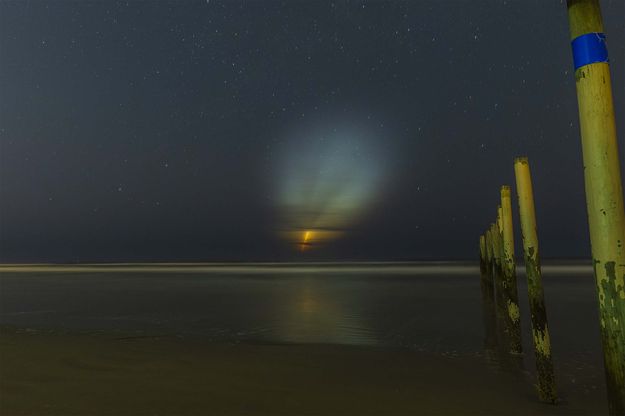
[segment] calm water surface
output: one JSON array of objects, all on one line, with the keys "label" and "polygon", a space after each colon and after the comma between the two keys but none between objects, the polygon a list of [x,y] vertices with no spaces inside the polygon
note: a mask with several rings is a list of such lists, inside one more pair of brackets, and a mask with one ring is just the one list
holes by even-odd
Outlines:
[{"label": "calm water surface", "polygon": [[[475,267],[447,265],[423,266],[362,265],[347,267],[323,267],[311,266],[230,268],[226,266],[209,271],[141,272],[0,273],[0,324],[32,328],[89,331],[119,330],[151,335],[199,336],[222,341],[360,344],[453,352],[479,352],[483,344],[481,297],[478,271]],[[600,351],[593,279],[587,267],[545,267],[545,293],[555,349],[566,355],[597,355]],[[518,281],[525,328],[529,332],[525,282],[521,271]]]}]

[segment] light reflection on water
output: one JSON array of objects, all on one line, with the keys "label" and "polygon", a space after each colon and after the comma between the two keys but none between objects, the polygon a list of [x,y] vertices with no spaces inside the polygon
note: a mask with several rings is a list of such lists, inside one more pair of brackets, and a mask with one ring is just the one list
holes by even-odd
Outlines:
[{"label": "light reflection on water", "polygon": [[[395,347],[450,354],[482,352],[483,344],[482,311],[478,268],[471,266],[445,263],[417,265],[408,263],[377,264],[270,265],[184,265],[157,268],[158,272],[152,270],[155,266],[137,267],[133,266],[101,267],[94,272],[74,268],[62,273],[32,272],[0,273],[0,324],[24,327],[84,331],[114,331],[177,336],[197,336],[220,342],[272,342],[374,345],[380,347]],[[545,289],[555,353],[559,345],[578,345],[580,354],[599,354],[599,340],[591,336],[596,329],[595,294],[588,266],[545,266]],[[521,299],[526,298],[524,278],[520,269],[519,278]],[[521,302],[523,317],[527,317],[527,302]],[[524,333],[529,333],[529,320],[524,318]],[[576,349],[562,348],[564,354],[569,354]],[[586,338],[576,335],[580,327]]]},{"label": "light reflection on water", "polygon": [[373,345],[377,343],[376,336],[359,314],[352,311],[357,307],[338,301],[335,297],[331,296],[318,285],[313,278],[304,278],[298,286],[293,296],[274,317],[274,324],[268,332],[279,341],[295,343],[323,343]]}]

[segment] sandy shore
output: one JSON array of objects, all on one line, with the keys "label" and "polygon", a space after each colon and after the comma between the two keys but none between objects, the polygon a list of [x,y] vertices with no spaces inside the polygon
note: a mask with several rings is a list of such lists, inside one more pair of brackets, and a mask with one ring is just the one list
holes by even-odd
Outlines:
[{"label": "sandy shore", "polygon": [[3,327],[0,339],[0,415],[208,415],[258,415],[469,414],[596,414],[605,410],[584,406],[584,397],[577,403],[566,403],[556,407],[538,403],[526,376],[484,370],[485,363],[479,358],[450,358],[404,351],[325,345],[245,345],[217,344],[172,338],[128,338],[112,334],[78,335],[27,332]]}]

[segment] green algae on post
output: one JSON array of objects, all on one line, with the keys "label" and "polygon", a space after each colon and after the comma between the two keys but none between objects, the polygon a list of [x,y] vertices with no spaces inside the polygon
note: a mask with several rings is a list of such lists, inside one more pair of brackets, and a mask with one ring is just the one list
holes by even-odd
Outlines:
[{"label": "green algae on post", "polygon": [[502,259],[501,261],[505,299],[507,306],[507,321],[510,340],[510,352],[515,353],[522,353],[520,315],[518,303],[518,294],[514,250],[513,225],[512,219],[511,196],[510,186],[501,186],[501,213],[502,235]]},{"label": "green algae on post", "polygon": [[574,62],[584,169],[585,186],[591,246],[599,307],[600,322],[610,415],[625,415],[625,249],[623,245],[625,238],[625,215],[610,72],[599,0],[567,0],[567,7]]},{"label": "green algae on post", "polygon": [[490,254],[487,246],[488,234],[488,230],[484,235],[480,236],[480,283],[482,298],[482,307],[484,331],[485,331],[484,346],[486,350],[492,350],[496,347],[497,343],[494,290],[492,276],[489,269],[489,260]]},{"label": "green algae on post", "polygon": [[492,273],[494,282],[496,311],[497,332],[500,339],[500,346],[507,345],[509,342],[509,330],[507,322],[507,309],[504,291],[503,274],[501,266],[502,249],[501,236],[499,225],[500,221],[491,224],[492,248]]},{"label": "green algae on post", "polygon": [[557,400],[557,395],[551,351],[551,347],[542,280],[536,222],[534,200],[529,164],[526,157],[516,158],[514,163],[520,219],[525,262],[534,349],[536,364],[538,396],[541,401],[555,404]]}]

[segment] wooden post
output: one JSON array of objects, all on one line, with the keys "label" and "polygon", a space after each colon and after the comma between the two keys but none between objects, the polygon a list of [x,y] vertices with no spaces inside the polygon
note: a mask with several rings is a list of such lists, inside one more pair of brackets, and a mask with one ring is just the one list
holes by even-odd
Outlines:
[{"label": "wooden post", "polygon": [[517,371],[523,368],[522,356],[518,355],[510,355],[510,332],[508,322],[508,318],[506,296],[504,292],[503,276],[501,267],[502,245],[502,236],[497,222],[493,222],[490,227],[491,244],[492,254],[492,272],[495,291],[494,295],[495,303],[495,339],[498,364],[506,371]]},{"label": "wooden post", "polygon": [[492,268],[495,291],[496,319],[499,334],[501,339],[499,343],[502,347],[509,344],[509,330],[507,316],[507,307],[506,298],[504,292],[503,275],[501,265],[502,249],[501,234],[499,226],[499,214],[497,221],[491,224],[492,247],[493,255]]},{"label": "wooden post", "polygon": [[501,217],[503,245],[502,270],[503,274],[504,292],[506,296],[507,312],[507,316],[509,328],[510,344],[511,353],[522,353],[520,317],[520,310],[518,304],[518,295],[514,251],[513,224],[512,220],[511,197],[510,186],[502,186],[501,191],[501,204],[502,212]]},{"label": "wooden post", "polygon": [[492,268],[493,254],[492,241],[492,237],[491,228],[488,228],[485,234],[486,261],[486,274],[487,280],[490,285],[494,290],[494,278]]},{"label": "wooden post", "polygon": [[537,233],[533,192],[529,164],[526,157],[515,158],[514,167],[515,171],[520,220],[524,252],[532,330],[538,385],[538,394],[541,401],[555,404],[557,400],[554,371],[551,353],[550,337],[544,300]]},{"label": "wooden post", "polygon": [[484,345],[486,350],[492,350],[496,347],[497,343],[495,308],[494,290],[492,276],[490,272],[489,261],[489,250],[487,246],[487,241],[489,233],[487,230],[486,235],[480,236],[480,246],[481,260],[480,264],[481,274],[480,284],[482,297],[482,307],[484,331],[485,331]]},{"label": "wooden post", "polygon": [[493,259],[494,279],[498,297],[502,297],[498,300],[498,304],[503,302],[503,291],[502,276],[501,263],[502,253],[501,234],[501,230],[499,226],[500,222],[500,219],[498,215],[496,223],[491,224],[491,234],[493,237]]},{"label": "wooden post", "polygon": [[499,218],[497,218],[497,222],[491,224],[491,228],[493,257],[493,272],[497,293],[499,296],[502,291],[502,287],[500,287],[501,279],[501,235],[499,225]]},{"label": "wooden post", "polygon": [[480,269],[482,277],[483,279],[486,274],[486,244],[485,237],[484,235],[480,235],[479,239],[480,257]]},{"label": "wooden post", "polygon": [[495,268],[496,270],[495,277],[498,300],[498,310],[500,313],[500,319],[502,317],[506,335],[509,331],[506,318],[507,313],[505,311],[506,307],[503,278],[502,262],[503,256],[502,233],[502,210],[501,205],[497,205],[497,215],[496,222],[493,228],[495,257]]},{"label": "wooden post", "polygon": [[599,0],[568,0],[567,4],[573,53],[584,166],[585,187],[593,262],[597,291],[610,415],[625,415],[625,212],[623,202],[623,192],[620,172],[610,72]]},{"label": "wooden post", "polygon": [[491,270],[493,254],[492,251],[492,243],[491,228],[489,227],[490,228],[486,230],[485,236],[486,252],[487,274],[488,273],[490,277],[488,278],[492,280],[492,270]]}]

